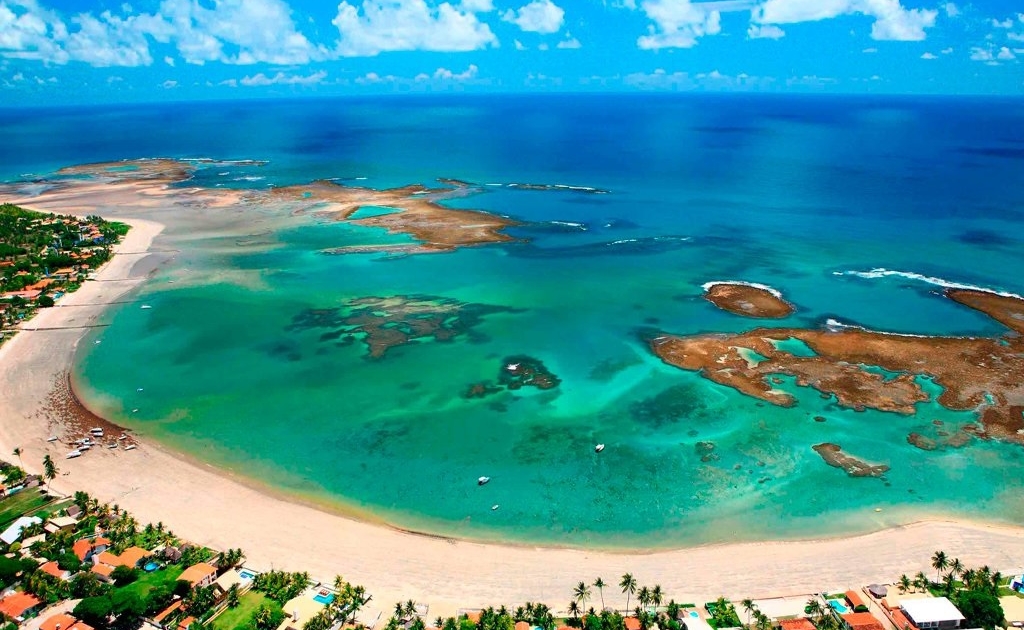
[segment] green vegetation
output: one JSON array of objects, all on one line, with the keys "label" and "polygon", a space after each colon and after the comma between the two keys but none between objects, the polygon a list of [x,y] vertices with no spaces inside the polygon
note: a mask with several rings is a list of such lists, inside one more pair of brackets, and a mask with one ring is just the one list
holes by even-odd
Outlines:
[{"label": "green vegetation", "polygon": [[[53,306],[55,294],[75,291],[90,273],[110,258],[112,245],[116,243],[127,233],[129,226],[121,223],[108,222],[97,216],[91,216],[84,219],[70,216],[37,213],[9,204],[0,204],[0,331],[13,328],[18,322],[31,317],[36,309]],[[1,344],[6,334],[0,333]]]},{"label": "green vegetation", "polygon": [[309,573],[291,573],[274,570],[256,575],[253,584],[253,590],[263,593],[280,604],[284,603],[300,594],[310,582]]},{"label": "green vegetation", "polygon": [[185,567],[181,565],[174,565],[148,573],[143,572],[136,580],[115,590],[136,595],[141,599],[145,599],[153,590],[168,590],[173,593],[178,580]]},{"label": "green vegetation", "polygon": [[29,488],[3,498],[0,502],[0,529],[6,528],[18,518],[24,515],[29,514],[48,504],[52,500],[37,488]]},{"label": "green vegetation", "polygon": [[251,630],[255,628],[255,614],[262,607],[266,607],[275,615],[279,614],[283,616],[283,611],[280,604],[262,593],[251,590],[239,597],[238,607],[227,608],[211,622],[212,630]]}]

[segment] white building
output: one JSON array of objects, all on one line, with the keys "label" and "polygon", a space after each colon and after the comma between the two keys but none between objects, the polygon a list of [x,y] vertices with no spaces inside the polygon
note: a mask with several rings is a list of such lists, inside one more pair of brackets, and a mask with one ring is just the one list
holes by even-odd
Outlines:
[{"label": "white building", "polygon": [[939,629],[943,630],[955,628],[960,628],[965,620],[964,616],[949,599],[943,597],[939,598],[927,598],[903,600],[900,604],[900,608],[906,617],[920,630]]},{"label": "white building", "polygon": [[23,529],[31,525],[42,523],[42,519],[36,516],[28,517],[22,516],[15,521],[2,533],[0,533],[0,539],[9,546],[20,539]]}]

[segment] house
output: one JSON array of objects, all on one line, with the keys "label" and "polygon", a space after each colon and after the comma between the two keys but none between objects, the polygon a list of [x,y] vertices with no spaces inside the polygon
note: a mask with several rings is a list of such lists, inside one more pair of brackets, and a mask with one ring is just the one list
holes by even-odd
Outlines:
[{"label": "house", "polygon": [[65,581],[69,580],[71,576],[69,571],[61,569],[56,561],[49,561],[40,566],[40,570],[60,580]]},{"label": "house", "polygon": [[66,613],[53,614],[39,624],[39,630],[94,630],[91,626]]},{"label": "house", "polygon": [[182,556],[182,552],[177,548],[173,546],[166,546],[162,552],[162,556],[167,560],[171,562],[176,562],[180,561]]},{"label": "house", "polygon": [[177,630],[188,630],[193,624],[197,619],[193,616],[187,616],[177,625]]},{"label": "house", "polygon": [[83,562],[104,551],[108,548],[110,541],[103,537],[98,537],[94,539],[80,539],[73,544],[73,551],[78,558]]},{"label": "house", "polygon": [[75,517],[65,516],[63,517],[56,517],[50,518],[44,526],[44,530],[50,533],[55,533],[59,531],[73,531],[78,521]]},{"label": "house", "polygon": [[626,630],[640,630],[641,626],[639,620],[635,617],[626,617],[624,620]]},{"label": "house", "polygon": [[111,576],[115,568],[116,567],[106,564],[96,564],[89,570],[101,580],[107,582],[111,582],[114,580]]},{"label": "house", "polygon": [[901,601],[900,610],[914,628],[921,630],[936,629],[944,630],[954,628],[960,628],[965,620],[964,616],[947,597],[910,599]]},{"label": "house", "polygon": [[845,598],[848,603],[851,610],[856,611],[860,607],[867,608],[865,602],[859,594],[852,590],[848,590],[845,594]]},{"label": "house", "polygon": [[36,516],[27,517],[23,516],[13,522],[4,532],[0,533],[0,539],[9,546],[20,539],[24,528],[34,525],[42,523],[42,519]]},{"label": "house", "polygon": [[43,607],[43,602],[34,596],[23,592],[14,592],[0,599],[0,612],[7,617],[19,621],[23,621],[26,617],[37,611]]},{"label": "house", "polygon": [[217,576],[217,572],[215,567],[205,562],[202,562],[189,567],[177,579],[189,582],[193,588],[208,586],[213,583]]},{"label": "house", "polygon": [[171,604],[153,618],[153,623],[160,627],[165,627],[163,621],[182,607],[184,603],[182,599],[178,599]]},{"label": "house", "polygon": [[229,570],[219,577],[213,583],[221,595],[225,594],[230,590],[232,586],[235,586],[242,592],[247,581],[242,579],[238,571],[233,570]]},{"label": "house", "polygon": [[301,630],[305,624],[311,618],[318,614],[325,606],[313,599],[313,594],[309,591],[307,591],[288,601],[283,607],[286,617],[277,630]]},{"label": "house", "polygon": [[67,516],[77,518],[81,515],[82,511],[78,505],[70,505],[66,510]]},{"label": "house", "polygon": [[810,620],[806,618],[799,618],[795,619],[785,619],[779,621],[780,630],[816,630],[816,628]]},{"label": "house", "polygon": [[847,629],[848,630],[885,630],[883,624],[869,612],[857,612],[840,615]]},{"label": "house", "polygon": [[523,621],[515,622],[514,630],[531,630],[532,626],[527,622]]},{"label": "house", "polygon": [[144,549],[136,546],[133,546],[126,549],[119,555],[107,551],[103,551],[93,556],[94,563],[108,565],[112,567],[125,566],[132,568],[136,568],[143,559],[152,555],[150,551]]}]

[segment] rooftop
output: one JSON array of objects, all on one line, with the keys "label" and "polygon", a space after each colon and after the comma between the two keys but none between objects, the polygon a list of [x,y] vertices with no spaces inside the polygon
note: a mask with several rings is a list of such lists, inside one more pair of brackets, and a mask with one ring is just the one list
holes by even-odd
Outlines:
[{"label": "rooftop", "polygon": [[883,624],[869,612],[862,612],[858,613],[851,613],[842,615],[842,618],[852,630],[884,630]]},{"label": "rooftop", "polygon": [[780,620],[779,623],[781,630],[816,630],[814,625],[808,618],[800,618],[796,619],[790,619]]},{"label": "rooftop", "polygon": [[21,617],[26,611],[40,604],[41,600],[32,595],[22,592],[16,592],[7,596],[0,600],[0,612],[11,618]]},{"label": "rooftop", "polygon": [[189,567],[180,575],[178,579],[186,581],[193,585],[212,574],[216,574],[216,568],[206,562],[201,562]]},{"label": "rooftop", "polygon": [[930,598],[907,600],[901,601],[901,607],[905,613],[915,625],[953,620],[965,620],[963,614],[945,597]]}]

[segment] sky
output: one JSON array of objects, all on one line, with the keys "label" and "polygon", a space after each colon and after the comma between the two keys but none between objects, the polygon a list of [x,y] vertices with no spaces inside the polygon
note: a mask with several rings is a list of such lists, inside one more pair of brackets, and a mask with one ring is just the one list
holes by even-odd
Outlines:
[{"label": "sky", "polygon": [[0,106],[19,106],[187,100],[415,93],[619,92],[821,92],[840,93],[1024,95],[1024,0],[929,1],[925,0],[345,0],[0,0]]}]

